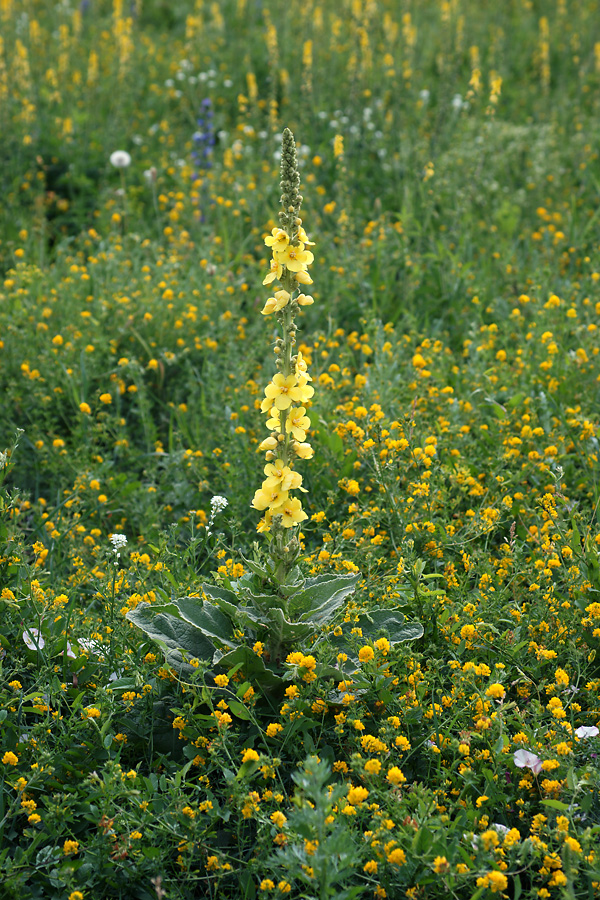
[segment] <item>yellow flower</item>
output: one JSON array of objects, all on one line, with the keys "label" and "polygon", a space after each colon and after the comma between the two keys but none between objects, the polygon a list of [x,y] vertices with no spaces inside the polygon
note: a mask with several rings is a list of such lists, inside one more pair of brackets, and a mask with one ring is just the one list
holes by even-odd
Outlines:
[{"label": "yellow flower", "polygon": [[215,676],[214,680],[216,685],[223,688],[229,684],[229,679],[227,675],[223,674],[218,674],[220,675]]},{"label": "yellow flower", "polygon": [[314,394],[314,388],[307,382],[312,379],[306,374],[298,376],[298,387],[300,391],[301,397],[300,402],[304,403],[311,399]]},{"label": "yellow flower", "polygon": [[266,301],[265,306],[261,312],[262,315],[268,315],[281,310],[289,303],[290,295],[286,290],[281,290],[274,292],[274,296]]},{"label": "yellow flower", "polygon": [[[270,418],[268,419],[266,424],[268,428],[274,431],[281,432],[281,428],[280,415],[279,411],[274,405],[270,411]],[[266,405],[269,401],[265,399],[262,403]]]},{"label": "yellow flower", "polygon": [[406,782],[406,778],[402,771],[399,767],[393,767],[388,770],[386,778],[388,782],[396,786],[402,784]]},{"label": "yellow flower", "polygon": [[301,501],[296,498],[288,498],[280,507],[269,509],[270,518],[276,515],[282,515],[282,525],[287,528],[307,519],[307,515],[302,509]]},{"label": "yellow flower", "polygon": [[314,298],[301,292],[296,299],[300,306],[308,306],[314,304]]},{"label": "yellow flower", "polygon": [[297,489],[302,484],[302,476],[298,473],[291,470],[281,459],[277,459],[274,463],[268,463],[263,470],[267,478],[263,483],[262,488],[264,491],[268,491],[278,486],[280,490],[287,491]]},{"label": "yellow flower", "polygon": [[302,270],[295,273],[296,281],[302,284],[308,285],[313,283],[312,279],[306,271]]},{"label": "yellow flower", "polygon": [[16,766],[18,763],[18,756],[11,751],[4,752],[2,759],[2,763],[6,765],[11,765]]},{"label": "yellow flower", "polygon": [[283,272],[283,267],[277,260],[273,259],[270,262],[270,270],[266,277],[265,277],[263,281],[263,285],[267,285],[271,283],[276,279],[281,279]]},{"label": "yellow flower", "polygon": [[286,816],[282,812],[278,811],[272,813],[270,817],[271,820],[277,827],[282,828],[286,824],[287,820]]},{"label": "yellow flower", "polygon": [[79,849],[79,842],[72,840],[68,839],[64,841],[63,848],[63,853],[66,855],[73,855],[78,853]]},{"label": "yellow flower", "polygon": [[262,452],[267,451],[273,452],[278,446],[278,442],[276,438],[272,435],[262,441],[258,448],[258,450]]},{"label": "yellow flower", "polygon": [[268,509],[272,511],[288,501],[288,492],[282,490],[280,485],[276,485],[266,489],[262,488],[256,491],[251,506],[260,511]]},{"label": "yellow flower", "polygon": [[110,393],[102,393],[99,398],[102,403],[106,405],[108,405],[112,403],[112,397]]},{"label": "yellow flower", "polygon": [[375,655],[373,649],[369,646],[363,646],[359,651],[358,657],[361,662],[368,662],[374,659]]},{"label": "yellow flower", "polygon": [[290,407],[286,421],[285,428],[287,434],[291,432],[294,438],[300,442],[304,442],[306,437],[306,431],[310,428],[311,422],[310,418],[306,415],[306,411],[305,407],[298,407],[300,408]]},{"label": "yellow flower", "polygon": [[392,864],[399,865],[403,865],[406,861],[406,857],[404,851],[400,848],[394,848],[387,856],[387,861]]},{"label": "yellow flower", "polygon": [[90,415],[91,411],[91,407],[85,402],[83,402],[79,404],[79,408],[82,413]]},{"label": "yellow flower", "polygon": [[250,761],[259,761],[259,755],[254,749],[248,748],[243,751],[242,764]]},{"label": "yellow flower", "polygon": [[490,685],[486,691],[486,696],[495,699],[502,699],[506,696],[506,692],[503,686],[499,683],[495,683]]},{"label": "yellow flower", "polygon": [[366,762],[365,767],[365,773],[373,775],[378,775],[381,770],[381,762],[376,759],[371,759]]},{"label": "yellow flower", "polygon": [[296,356],[295,373],[298,378],[303,377],[307,381],[311,381],[312,379],[308,372],[307,363],[303,356],[302,352],[303,351],[299,350]]},{"label": "yellow flower", "polygon": [[[265,389],[265,395],[266,401],[280,410],[289,408],[292,402],[303,402],[305,391],[301,390],[304,386],[299,385],[296,376],[292,374],[286,377],[281,373],[277,373],[273,378],[271,383]],[[310,390],[314,393],[313,389]]]},{"label": "yellow flower", "polygon": [[293,442],[292,447],[293,451],[299,458],[304,459],[311,459],[314,455],[314,451],[310,444],[305,442]]},{"label": "yellow flower", "polygon": [[274,250],[273,255],[274,259],[280,264],[285,266],[290,271],[296,273],[306,269],[314,260],[314,256],[311,251],[305,249],[305,245],[301,242],[296,245],[288,245],[282,250]]},{"label": "yellow flower", "polygon": [[366,788],[360,786],[356,787],[351,787],[348,793],[347,799],[349,804],[352,806],[360,805],[367,799],[369,792]]},{"label": "yellow flower", "polygon": [[271,247],[273,251],[280,251],[285,249],[289,243],[289,237],[285,230],[277,227],[274,227],[270,236],[265,237],[264,242],[266,246]]}]

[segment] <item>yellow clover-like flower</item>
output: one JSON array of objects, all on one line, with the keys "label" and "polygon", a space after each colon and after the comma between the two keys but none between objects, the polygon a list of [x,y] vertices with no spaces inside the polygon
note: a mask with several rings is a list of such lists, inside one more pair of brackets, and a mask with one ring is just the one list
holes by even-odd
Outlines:
[{"label": "yellow clover-like flower", "polygon": [[[277,373],[273,378],[271,383],[265,389],[265,399],[270,401],[279,410],[288,409],[293,402],[303,402],[311,397],[314,392],[312,387],[298,383],[296,376],[292,374],[286,377],[281,373]],[[310,393],[306,394],[309,389]]]}]

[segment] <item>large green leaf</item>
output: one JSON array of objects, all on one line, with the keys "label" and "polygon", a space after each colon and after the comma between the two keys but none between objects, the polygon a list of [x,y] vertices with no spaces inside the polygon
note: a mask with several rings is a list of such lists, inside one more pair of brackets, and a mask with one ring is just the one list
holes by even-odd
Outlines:
[{"label": "large green leaf", "polygon": [[397,611],[384,609],[371,611],[360,616],[357,624],[361,629],[364,637],[375,639],[380,636],[384,636],[393,644],[417,639],[423,636],[424,630],[420,622],[408,622],[403,614]]},{"label": "large green leaf", "polygon": [[181,651],[185,651],[186,656],[207,660],[211,660],[215,650],[214,645],[200,630],[189,623],[169,613],[157,613],[152,604],[140,603],[137,607],[128,611],[126,618],[142,630],[153,640],[159,643],[164,649],[168,663],[184,671],[193,671],[193,667],[184,661]]},{"label": "large green leaf", "polygon": [[290,617],[301,622],[309,622],[317,627],[328,623],[343,604],[345,600],[355,589],[360,577],[357,573],[345,575],[322,575],[307,580],[304,589],[290,599]]},{"label": "large green leaf", "polygon": [[288,621],[282,609],[277,608],[273,608],[265,612],[271,625],[270,632],[278,635],[280,641],[286,642],[295,641],[301,641],[309,636],[314,632],[314,628],[311,622],[305,623]]},{"label": "large green leaf", "polygon": [[237,644],[233,639],[233,628],[230,618],[214,605],[195,597],[184,597],[174,602],[182,618],[202,631],[207,637],[215,639],[231,649]]},{"label": "large green leaf", "polygon": [[285,608],[288,602],[285,599],[274,594],[254,594],[252,591],[248,590],[245,592],[250,605],[263,613],[273,608]]},{"label": "large green leaf", "polygon": [[204,583],[202,586],[203,591],[219,608],[233,619],[235,616],[239,603],[237,596],[234,592],[211,584]]}]

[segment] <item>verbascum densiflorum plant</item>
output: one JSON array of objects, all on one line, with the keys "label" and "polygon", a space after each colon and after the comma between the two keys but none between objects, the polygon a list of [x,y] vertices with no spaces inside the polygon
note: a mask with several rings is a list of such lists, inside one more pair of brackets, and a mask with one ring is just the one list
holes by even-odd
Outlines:
[{"label": "verbascum densiflorum plant", "polygon": [[[202,597],[179,597],[164,605],[138,604],[126,617],[160,645],[169,663],[183,674],[192,673],[201,660],[210,671],[238,672],[264,691],[280,691],[285,683],[298,677],[304,658],[311,660],[319,642],[324,641],[361,578],[358,574],[325,573],[311,578],[303,574],[300,556],[301,548],[297,526],[307,518],[299,496],[291,496],[294,491],[303,492],[302,475],[295,468],[297,461],[310,459],[314,452],[307,439],[311,423],[306,411],[314,392],[305,359],[296,350],[296,319],[301,307],[312,304],[313,298],[302,292],[313,281],[307,271],[314,258],[299,215],[302,200],[294,139],[290,129],[284,129],[281,170],[282,206],[278,225],[265,240],[273,255],[264,284],[280,283],[261,311],[264,316],[276,316],[282,330],[274,345],[278,370],[266,388],[262,408],[269,434],[259,447],[266,454],[265,477],[251,504],[264,514],[258,526],[267,544],[266,551],[254,542],[252,559],[244,559],[245,574],[236,579],[222,578],[219,584],[202,583]],[[375,610],[335,629],[335,646],[343,649],[346,668],[319,667],[313,677],[344,678],[359,667],[359,659],[353,654],[351,628],[360,627],[363,639],[374,640],[384,635],[391,645],[423,635],[421,623],[407,623],[399,610]],[[310,647],[310,657],[304,657],[301,648]]]}]

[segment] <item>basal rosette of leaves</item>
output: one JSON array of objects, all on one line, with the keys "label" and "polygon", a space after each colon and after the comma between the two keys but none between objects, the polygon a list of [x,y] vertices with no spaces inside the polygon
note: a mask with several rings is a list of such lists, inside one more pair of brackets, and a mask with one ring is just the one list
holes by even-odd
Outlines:
[{"label": "basal rosette of leaves", "polygon": [[[310,644],[312,650],[344,606],[347,599],[356,589],[360,576],[355,574],[337,575],[329,573],[305,579],[297,566],[293,569],[285,584],[280,584],[274,592],[272,577],[263,565],[246,561],[251,571],[224,586],[203,583],[204,597],[184,597],[163,605],[141,603],[126,616],[162,648],[168,663],[183,674],[191,674],[195,669],[189,660],[204,660],[211,667],[243,670],[245,677],[267,690],[280,687],[293,676],[285,672],[284,663],[291,649]],[[324,677],[339,677],[356,669],[360,660],[351,652],[350,631],[359,627],[365,640],[384,635],[392,645],[422,637],[423,627],[419,622],[409,622],[399,610],[387,609],[364,613],[335,639],[336,647],[347,650],[347,662],[343,669],[323,668],[317,673]]]}]

